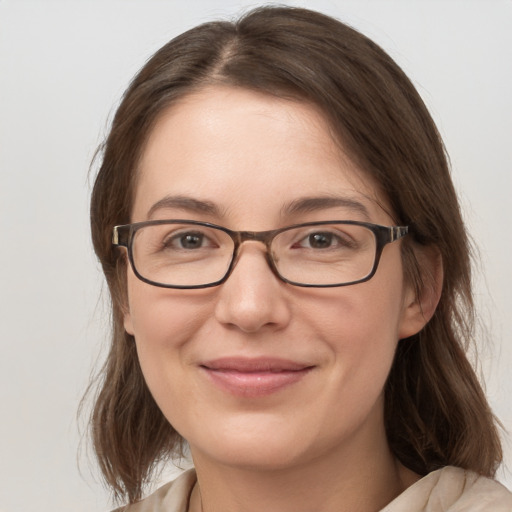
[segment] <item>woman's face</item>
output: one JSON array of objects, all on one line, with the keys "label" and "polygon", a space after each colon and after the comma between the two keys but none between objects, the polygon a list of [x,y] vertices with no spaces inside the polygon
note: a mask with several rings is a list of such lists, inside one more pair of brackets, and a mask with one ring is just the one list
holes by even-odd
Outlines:
[{"label": "woman's face", "polygon": [[[143,373],[154,398],[170,423],[187,439],[196,462],[202,458],[229,465],[256,468],[282,468],[306,462],[324,454],[370,451],[378,442],[385,442],[383,419],[383,390],[398,340],[418,330],[411,314],[415,297],[403,281],[399,242],[385,246],[376,275],[369,282],[338,288],[298,288],[280,281],[268,267],[262,242],[246,242],[230,279],[218,287],[190,290],[163,289],[143,283],[128,269],[128,301],[124,328],[134,336]],[[158,121],[151,134],[141,160],[132,217],[133,223],[153,219],[187,219],[211,222],[235,230],[268,230],[309,221],[352,220],[391,225],[395,222],[380,205],[387,205],[374,183],[347,158],[333,140],[326,122],[315,107],[236,88],[208,87],[170,108]],[[324,198],[339,198],[338,203]]]}]

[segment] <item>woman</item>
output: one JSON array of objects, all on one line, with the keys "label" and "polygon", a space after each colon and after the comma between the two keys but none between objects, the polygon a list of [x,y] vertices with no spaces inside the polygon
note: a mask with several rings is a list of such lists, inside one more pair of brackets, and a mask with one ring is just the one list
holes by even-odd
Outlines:
[{"label": "woman", "polygon": [[[336,20],[308,10],[281,7],[257,9],[234,23],[210,23],[186,32],[159,50],[133,80],[117,112],[104,147],[102,164],[94,186],[91,208],[92,238],[112,295],[113,337],[92,419],[95,448],[104,477],[117,496],[129,501],[128,511],[365,511],[512,510],[512,495],[492,478],[502,458],[496,423],[463,348],[473,335],[469,247],[440,137],[420,97],[396,64],[374,43]],[[186,440],[196,468],[142,501],[143,490],[157,464],[179,453]]]}]

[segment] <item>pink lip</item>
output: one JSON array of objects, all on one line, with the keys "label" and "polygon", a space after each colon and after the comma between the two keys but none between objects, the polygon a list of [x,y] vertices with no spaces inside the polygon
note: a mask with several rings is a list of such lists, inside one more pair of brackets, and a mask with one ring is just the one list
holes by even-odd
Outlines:
[{"label": "pink lip", "polygon": [[277,392],[301,380],[315,366],[276,358],[250,358],[228,357],[204,362],[199,366],[208,376],[211,382],[223,390],[237,396],[250,397],[261,397]]}]

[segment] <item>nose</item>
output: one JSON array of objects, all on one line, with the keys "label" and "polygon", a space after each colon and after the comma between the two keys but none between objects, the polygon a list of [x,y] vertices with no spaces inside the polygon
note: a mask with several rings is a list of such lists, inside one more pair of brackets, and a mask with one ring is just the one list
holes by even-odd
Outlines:
[{"label": "nose", "polygon": [[283,282],[273,273],[266,260],[264,246],[257,242],[245,242],[242,247],[236,265],[228,279],[220,287],[215,312],[216,318],[220,323],[235,327],[246,333],[255,333],[264,328],[277,330],[283,328],[289,323],[291,315],[290,304],[286,297],[288,285]]}]

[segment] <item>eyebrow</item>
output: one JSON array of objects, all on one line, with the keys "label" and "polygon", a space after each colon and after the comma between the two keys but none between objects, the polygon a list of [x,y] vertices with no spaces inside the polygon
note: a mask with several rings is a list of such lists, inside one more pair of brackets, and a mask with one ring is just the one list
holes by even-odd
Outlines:
[{"label": "eyebrow", "polygon": [[212,202],[203,200],[200,200],[185,196],[166,196],[152,205],[148,212],[148,218],[151,218],[156,211],[162,209],[178,209],[193,213],[203,213],[215,216],[220,216],[219,208]]},{"label": "eyebrow", "polygon": [[[352,198],[337,196],[321,196],[319,197],[307,197],[297,199],[283,206],[281,210],[282,215],[288,216],[296,214],[312,212],[341,207],[355,212],[361,215],[368,220],[371,218],[368,210],[364,204]],[[191,197],[178,195],[179,196],[166,196],[152,205],[148,212],[148,218],[151,218],[155,212],[161,209],[177,209],[192,213],[201,213],[219,217],[222,216],[219,208],[215,203],[205,200],[199,200]]]},{"label": "eyebrow", "polygon": [[322,196],[320,197],[308,197],[295,200],[284,206],[282,210],[283,214],[290,215],[300,213],[308,213],[332,208],[341,207],[356,212],[369,220],[370,216],[369,212],[365,205],[359,201],[353,198],[337,196]]}]

